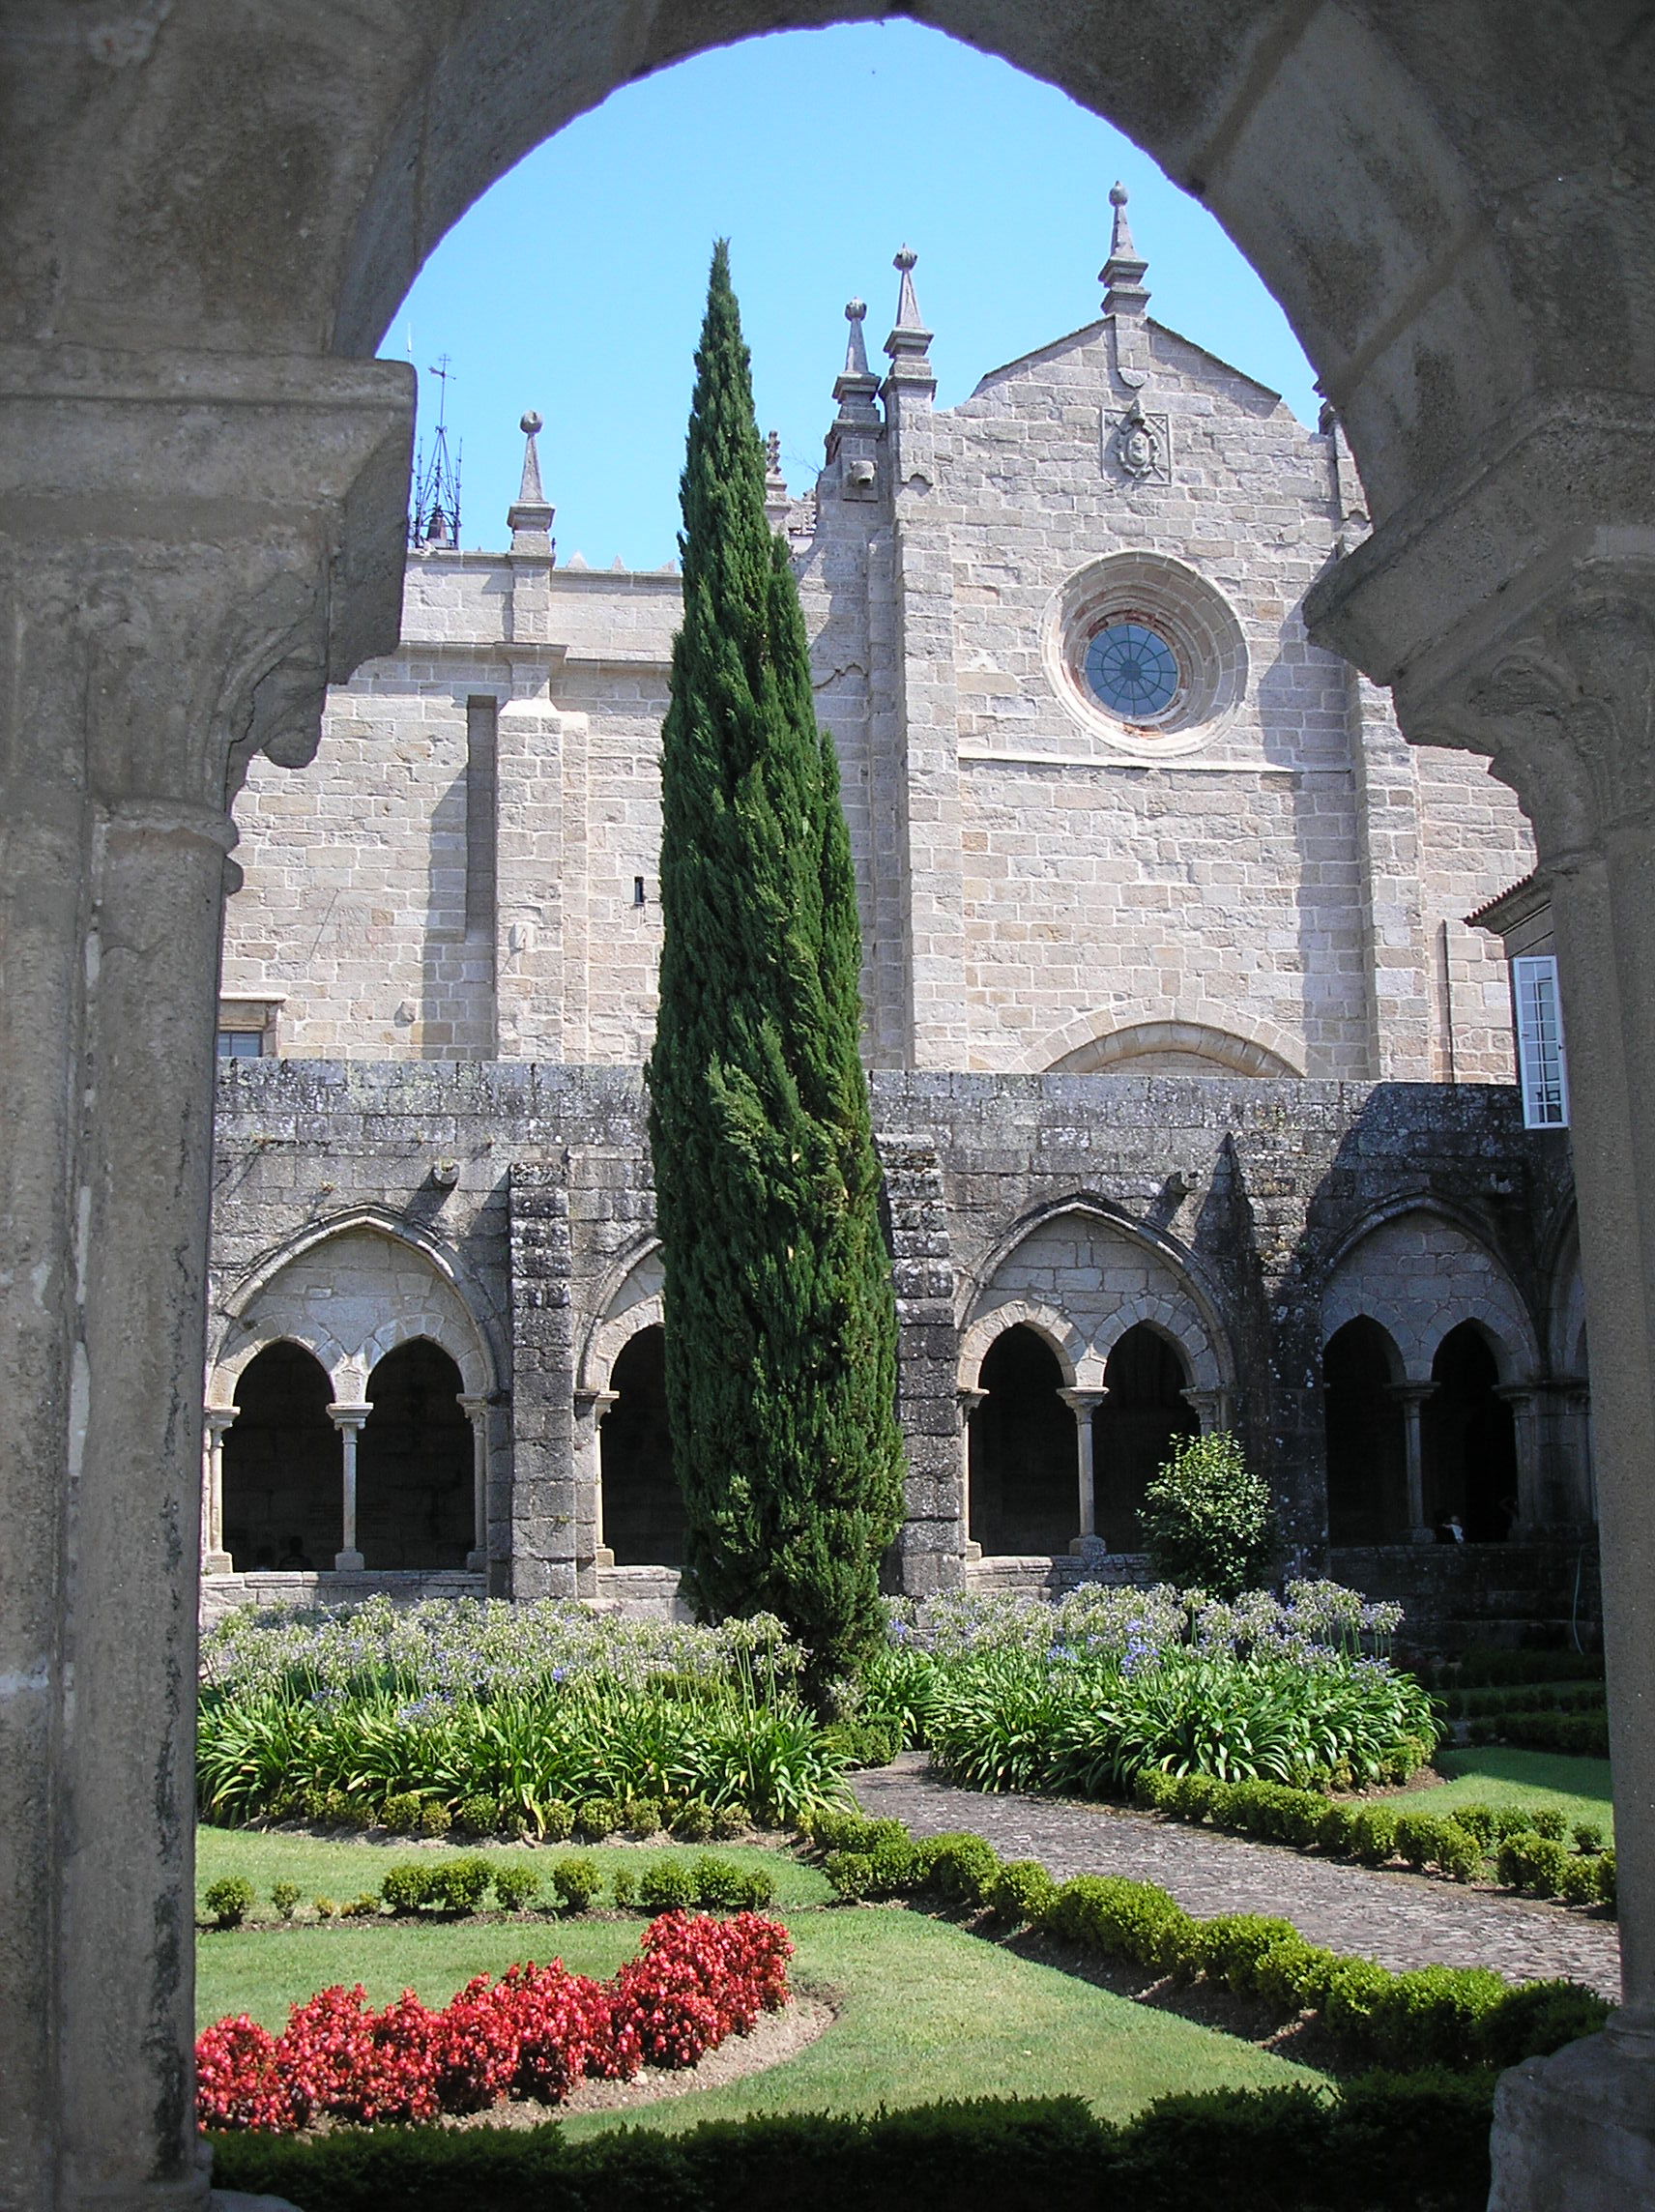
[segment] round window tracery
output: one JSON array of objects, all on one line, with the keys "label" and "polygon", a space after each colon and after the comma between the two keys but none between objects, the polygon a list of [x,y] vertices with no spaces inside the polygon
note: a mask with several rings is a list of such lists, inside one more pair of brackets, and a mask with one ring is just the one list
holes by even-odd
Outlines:
[{"label": "round window tracery", "polygon": [[1084,666],[1086,679],[1095,696],[1106,708],[1127,719],[1149,720],[1161,715],[1175,703],[1182,683],[1175,649],[1157,629],[1142,620],[1113,621],[1092,638],[1087,650]]},{"label": "round window tracery", "polygon": [[1173,756],[1197,750],[1215,736],[1246,694],[1247,653],[1239,624],[1224,596],[1191,568],[1169,555],[1125,551],[1103,558],[1071,577],[1051,605],[1045,628],[1044,658],[1059,696],[1074,717],[1105,744],[1140,756]]}]

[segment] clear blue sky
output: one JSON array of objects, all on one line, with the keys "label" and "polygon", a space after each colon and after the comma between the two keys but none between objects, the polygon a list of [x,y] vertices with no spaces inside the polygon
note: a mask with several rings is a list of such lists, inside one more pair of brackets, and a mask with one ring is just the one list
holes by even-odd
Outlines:
[{"label": "clear blue sky", "polygon": [[546,419],[540,455],[561,560],[580,550],[592,566],[657,567],[676,553],[678,476],[711,240],[728,234],[763,427],[781,431],[785,472],[797,492],[819,468],[845,340],[844,302],[863,296],[874,366],[896,306],[895,249],[913,245],[920,308],[933,331],[940,407],[959,402],[985,372],[1095,318],[1109,230],[1108,187],[1126,182],[1138,249],[1149,258],[1150,314],[1280,392],[1302,420],[1315,422],[1313,375],[1281,311],[1215,221],[1122,135],[1054,89],[935,31],[898,21],[769,37],[704,55],[617,93],[532,154],[477,204],[431,256],[380,349],[416,360],[422,418],[436,419],[432,363],[451,356],[449,424],[463,442],[463,542],[498,548],[521,462],[520,414],[534,406]]}]

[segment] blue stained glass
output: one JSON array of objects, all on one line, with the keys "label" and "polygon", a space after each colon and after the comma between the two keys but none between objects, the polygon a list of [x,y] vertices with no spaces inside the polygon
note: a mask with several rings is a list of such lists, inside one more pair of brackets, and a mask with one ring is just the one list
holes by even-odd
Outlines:
[{"label": "blue stained glass", "polygon": [[1143,624],[1128,621],[1113,624],[1092,638],[1085,659],[1086,678],[1093,693],[1105,707],[1123,717],[1142,720],[1161,713],[1172,704],[1179,688],[1179,673],[1176,656],[1164,638]]}]

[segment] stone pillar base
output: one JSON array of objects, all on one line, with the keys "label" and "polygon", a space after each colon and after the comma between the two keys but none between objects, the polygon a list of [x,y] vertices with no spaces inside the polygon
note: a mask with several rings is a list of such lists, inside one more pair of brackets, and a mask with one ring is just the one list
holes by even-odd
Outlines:
[{"label": "stone pillar base", "polygon": [[348,1573],[362,1573],[365,1565],[363,1555],[355,1550],[346,1550],[336,1554],[334,1564],[335,1572]]},{"label": "stone pillar base", "polygon": [[235,1573],[233,1556],[220,1552],[208,1552],[202,1556],[201,1570],[204,1576],[226,1576]]},{"label": "stone pillar base", "polygon": [[1617,2027],[1580,2041],[1550,2057],[1527,2060],[1502,2076],[1497,2088],[1492,2142],[1493,2180],[1488,2212],[1632,2212],[1632,2207],[1655,2205],[1655,2028]]}]

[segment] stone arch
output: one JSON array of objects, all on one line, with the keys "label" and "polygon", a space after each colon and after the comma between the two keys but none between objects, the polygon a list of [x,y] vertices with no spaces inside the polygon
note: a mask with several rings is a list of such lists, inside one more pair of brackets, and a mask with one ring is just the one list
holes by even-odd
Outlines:
[{"label": "stone arch", "polygon": [[1088,1074],[1186,1074],[1200,1076],[1291,1078],[1303,1076],[1302,1054],[1296,1056],[1285,1032],[1269,1022],[1244,1020],[1226,1011],[1222,1026],[1171,1013],[1145,1014],[1126,1020],[1087,1014],[1047,1037],[1036,1050],[1036,1058],[1047,1072]]},{"label": "stone arch", "polygon": [[1414,1196],[1364,1220],[1346,1239],[1329,1269],[1321,1300],[1321,1337],[1324,1344],[1349,1322],[1365,1314],[1386,1329],[1402,1358],[1407,1381],[1428,1384],[1437,1348],[1451,1329],[1470,1321],[1487,1332],[1504,1383],[1533,1377],[1539,1370],[1539,1343],[1526,1304],[1512,1278],[1475,1227],[1437,1202]]},{"label": "stone arch", "polygon": [[235,1413],[222,1432],[218,1554],[225,1571],[301,1571],[331,1566],[341,1541],[338,1437],[326,1411],[333,1392],[332,1377],[311,1348],[289,1336],[275,1336],[238,1366],[227,1405]]},{"label": "stone arch", "polygon": [[1412,1524],[1409,1501],[1406,1415],[1398,1391],[1406,1373],[1403,1355],[1388,1328],[1367,1313],[1351,1315],[1326,1335],[1322,1348],[1324,1462],[1329,1540],[1334,1545],[1370,1545],[1407,1539]]},{"label": "stone arch", "polygon": [[1169,1239],[1089,1194],[1074,1194],[1025,1217],[992,1249],[962,1297],[963,1343],[987,1343],[998,1330],[997,1315],[1018,1308],[1060,1325],[1071,1382],[1080,1388],[1101,1388],[1110,1350],[1122,1334],[1141,1322],[1151,1323],[1175,1343],[1187,1367],[1193,1389],[1227,1393],[1234,1387],[1234,1364],[1213,1295],[1202,1280],[1192,1256]]},{"label": "stone arch", "polygon": [[339,1402],[363,1402],[370,1371],[387,1353],[417,1338],[427,1338],[454,1359],[466,1396],[486,1399],[497,1387],[497,1369],[488,1334],[446,1252],[371,1209],[363,1209],[311,1227],[253,1265],[227,1298],[208,1374],[207,1403],[227,1408],[234,1403],[235,1379],[266,1345],[283,1338],[305,1346],[328,1371]]},{"label": "stone arch", "polygon": [[646,1327],[664,1325],[663,1272],[659,1238],[652,1237],[627,1251],[608,1271],[594,1301],[594,1317],[584,1336],[577,1364],[577,1390],[593,1392],[605,1390],[615,1360],[630,1338]]},{"label": "stone arch", "polygon": [[999,1337],[1014,1326],[1029,1327],[1046,1343],[1058,1360],[1065,1386],[1097,1386],[1091,1374],[1086,1339],[1070,1321],[1053,1306],[1014,1297],[979,1317],[962,1335],[958,1365],[959,1387],[966,1391],[977,1387],[983,1359]]}]

